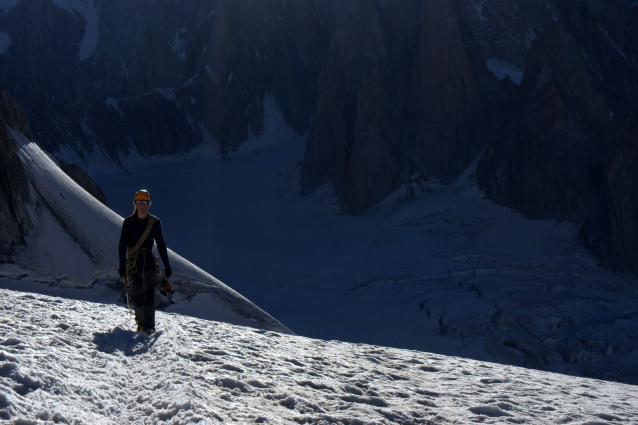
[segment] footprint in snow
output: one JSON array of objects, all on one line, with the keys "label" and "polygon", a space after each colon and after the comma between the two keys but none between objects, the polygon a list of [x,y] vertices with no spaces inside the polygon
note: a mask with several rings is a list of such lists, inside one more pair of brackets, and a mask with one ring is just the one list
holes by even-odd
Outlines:
[{"label": "footprint in snow", "polygon": [[244,373],[244,370],[237,366],[230,364],[223,364],[221,367],[221,369],[232,371],[240,373]]},{"label": "footprint in snow", "polygon": [[366,404],[378,407],[388,407],[388,405],[383,399],[376,397],[363,397],[351,395],[346,396],[339,396],[340,399],[347,402]]},{"label": "footprint in snow", "polygon": [[217,380],[217,384],[219,387],[228,388],[233,390],[237,389],[244,393],[253,392],[254,388],[252,386],[245,382],[228,377],[224,377],[226,378],[221,378]]},{"label": "footprint in snow", "polygon": [[477,407],[468,408],[471,412],[477,415],[481,415],[491,417],[495,417],[510,416],[512,415],[508,413],[496,406],[479,406]]},{"label": "footprint in snow", "polygon": [[484,384],[493,384],[505,383],[509,382],[506,380],[491,378],[482,378],[484,379],[480,379],[480,382]]},{"label": "footprint in snow", "polygon": [[264,383],[258,380],[253,380],[247,380],[246,383],[247,384],[251,386],[251,387],[263,389],[265,388],[269,388],[273,385],[265,383]]},{"label": "footprint in snow", "polygon": [[600,418],[601,419],[608,421],[622,421],[622,418],[619,417],[611,414],[603,413],[598,413],[593,415],[596,416]]},{"label": "footprint in snow", "polygon": [[439,397],[443,394],[437,392],[426,390],[417,389],[416,392],[421,395],[426,396],[435,397]]},{"label": "footprint in snow", "polygon": [[400,375],[391,373],[388,373],[387,375],[391,380],[396,381],[401,381],[410,380],[410,379]]},{"label": "footprint in snow", "polygon": [[306,381],[299,381],[298,384],[302,386],[306,386],[312,388],[316,390],[325,390],[329,391],[334,392],[333,388],[325,384],[321,383],[317,383],[309,380],[304,380]]},{"label": "footprint in snow", "polygon": [[434,403],[430,401],[426,400],[416,400],[417,403],[424,406],[429,407],[436,407],[438,406]]},{"label": "footprint in snow", "polygon": [[429,366],[423,366],[419,367],[420,370],[426,372],[433,372],[431,373],[439,372],[439,369],[435,367]]},{"label": "footprint in snow", "polygon": [[223,350],[203,350],[203,352],[211,355],[218,356],[225,356],[230,355],[229,353]]},{"label": "footprint in snow", "polygon": [[8,378],[15,382],[11,387],[18,395],[24,396],[35,390],[43,387],[41,382],[36,379],[34,379],[27,375],[20,373],[19,369],[17,364],[8,362],[0,366],[0,376],[3,377]]},{"label": "footprint in snow", "polygon": [[293,359],[284,359],[284,360],[297,366],[301,367],[305,366],[305,364],[297,360]]}]

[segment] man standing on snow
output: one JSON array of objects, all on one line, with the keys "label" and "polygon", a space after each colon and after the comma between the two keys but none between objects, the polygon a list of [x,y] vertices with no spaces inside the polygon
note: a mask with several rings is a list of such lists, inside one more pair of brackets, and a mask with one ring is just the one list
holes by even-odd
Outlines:
[{"label": "man standing on snow", "polygon": [[119,244],[119,264],[118,273],[127,280],[130,285],[130,292],[134,308],[137,331],[143,331],[150,335],[155,331],[155,290],[156,264],[152,249],[155,241],[165,269],[165,276],[169,278],[172,273],[167,253],[166,243],[164,239],[160,219],[148,213],[151,203],[149,191],[140,190],[135,193],[134,202],[135,209],[132,216],[126,218],[123,222]]}]

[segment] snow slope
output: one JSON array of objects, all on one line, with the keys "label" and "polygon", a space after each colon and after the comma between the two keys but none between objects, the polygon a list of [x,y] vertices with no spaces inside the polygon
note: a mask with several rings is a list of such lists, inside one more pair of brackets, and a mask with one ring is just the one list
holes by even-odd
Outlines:
[{"label": "snow slope", "polygon": [[[25,167],[31,187],[35,207],[30,208],[30,214],[35,224],[25,247],[15,257],[17,263],[47,277],[43,280],[65,286],[96,289],[105,285],[109,290],[108,299],[113,299],[122,287],[116,272],[118,262],[117,251],[122,218],[99,202],[75,183],[33,142],[17,131],[8,129],[18,147],[18,153]],[[174,273],[173,284],[177,292],[170,301],[164,300],[166,311],[185,311],[194,316],[290,333],[289,329],[223,283],[173,252],[169,250],[169,256]]]},{"label": "snow slope", "polygon": [[352,424],[543,423],[583,424],[638,423],[638,387],[413,351],[313,339],[201,320],[169,313],[158,313],[159,332],[150,337],[130,331],[123,307],[4,290],[0,290],[0,418],[13,423],[174,423],[283,423]]}]

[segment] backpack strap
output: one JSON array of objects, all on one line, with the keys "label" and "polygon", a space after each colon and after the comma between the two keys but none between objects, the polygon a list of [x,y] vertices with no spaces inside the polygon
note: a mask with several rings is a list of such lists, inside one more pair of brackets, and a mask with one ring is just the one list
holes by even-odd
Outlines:
[{"label": "backpack strap", "polygon": [[135,273],[136,269],[136,262],[139,252],[140,247],[149,235],[155,222],[158,220],[155,216],[149,214],[149,220],[146,228],[144,232],[140,238],[137,243],[133,248],[129,248],[128,254],[127,271],[130,273]]}]

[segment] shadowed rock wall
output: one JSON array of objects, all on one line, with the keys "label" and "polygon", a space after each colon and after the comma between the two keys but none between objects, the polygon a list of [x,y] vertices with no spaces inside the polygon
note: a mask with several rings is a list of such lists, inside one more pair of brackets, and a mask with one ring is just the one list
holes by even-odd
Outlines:
[{"label": "shadowed rock wall", "polygon": [[[11,41],[0,56],[0,83],[8,87],[30,120],[38,143],[53,153],[65,145],[79,152],[101,148],[116,159],[118,152],[126,154],[132,149],[147,155],[179,153],[203,144],[216,147],[223,153],[234,150],[252,134],[263,132],[263,98],[266,93],[273,93],[286,119],[300,135],[308,131],[314,108],[317,73],[336,19],[327,14],[338,16],[341,8],[324,1],[283,1],[278,0],[248,1],[199,0],[143,2],[116,0],[90,2],[83,13],[54,5],[51,0],[21,0],[0,16],[0,30]],[[86,51],[85,36],[97,36],[93,50]]]},{"label": "shadowed rock wall", "polygon": [[[308,133],[301,172],[301,194],[306,194],[331,181],[345,212],[361,215],[406,182],[423,179],[451,182],[483,152],[475,177],[490,199],[534,218],[554,218],[584,224],[582,238],[605,265],[638,273],[635,259],[637,235],[634,218],[638,206],[630,194],[636,186],[635,162],[636,107],[638,103],[638,8],[632,0],[593,1],[473,0],[353,0],[342,2],[304,0],[137,2],[95,0],[95,15],[70,11],[47,0],[21,0],[0,16],[4,52],[0,52],[0,83],[7,85],[29,118],[37,141],[52,152],[62,145],[81,152],[99,148],[114,156],[137,149],[144,155],[177,153],[205,144],[214,146],[225,156],[249,137],[263,132],[264,95],[273,93],[287,121],[299,134]],[[99,36],[93,51],[86,52],[85,37],[94,26]]]},{"label": "shadowed rock wall", "polygon": [[0,225],[0,262],[5,262],[10,260],[13,245],[24,243],[24,238],[32,224],[26,209],[26,205],[29,199],[29,188],[25,171],[17,154],[15,145],[8,131],[7,126],[19,131],[30,138],[31,134],[28,122],[15,101],[4,88],[0,87]]}]

